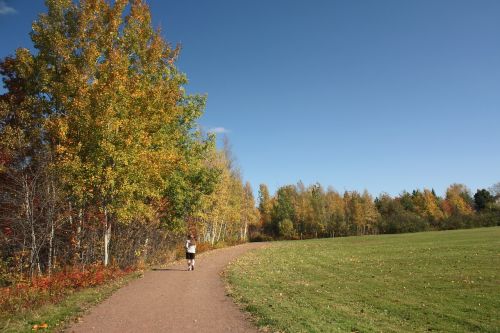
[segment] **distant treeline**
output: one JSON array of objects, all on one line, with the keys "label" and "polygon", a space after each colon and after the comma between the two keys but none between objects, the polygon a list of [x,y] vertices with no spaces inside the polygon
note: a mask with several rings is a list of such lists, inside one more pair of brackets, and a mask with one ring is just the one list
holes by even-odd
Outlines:
[{"label": "distant treeline", "polygon": [[259,196],[260,225],[252,230],[250,237],[256,241],[274,239],[297,239],[357,235],[398,233],[467,228],[500,225],[500,183],[492,186],[491,191],[481,188],[472,196],[470,190],[465,185],[455,184],[448,187],[444,199],[431,190],[427,189],[403,193],[395,197],[383,194],[374,199],[368,192],[347,191],[342,194],[330,188],[326,191],[319,183],[307,187],[300,181],[297,185],[281,186],[272,197],[266,185],[260,185]]}]

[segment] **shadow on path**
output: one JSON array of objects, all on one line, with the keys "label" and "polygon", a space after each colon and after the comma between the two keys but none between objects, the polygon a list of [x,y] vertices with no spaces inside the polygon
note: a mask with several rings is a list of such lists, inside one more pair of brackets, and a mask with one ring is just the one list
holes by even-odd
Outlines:
[{"label": "shadow on path", "polygon": [[187,272],[187,269],[171,268],[153,268],[152,271],[182,271]]}]

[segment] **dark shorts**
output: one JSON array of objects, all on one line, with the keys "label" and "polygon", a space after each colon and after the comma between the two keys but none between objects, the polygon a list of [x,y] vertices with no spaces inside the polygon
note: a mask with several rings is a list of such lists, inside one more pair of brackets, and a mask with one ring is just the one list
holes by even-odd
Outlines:
[{"label": "dark shorts", "polygon": [[186,252],[186,259],[190,260],[195,259],[195,253],[190,253]]}]

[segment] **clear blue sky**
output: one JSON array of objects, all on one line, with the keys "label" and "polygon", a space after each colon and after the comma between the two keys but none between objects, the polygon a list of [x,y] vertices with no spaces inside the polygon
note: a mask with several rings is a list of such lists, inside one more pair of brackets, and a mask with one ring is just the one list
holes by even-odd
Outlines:
[{"label": "clear blue sky", "polygon": [[[474,191],[500,181],[500,0],[366,0],[362,1],[302,0],[185,0],[181,1],[149,0],[155,26],[161,26],[166,39],[173,43],[182,43],[183,49],[178,65],[190,78],[189,92],[208,93],[208,106],[200,123],[205,127],[227,131],[244,177],[257,189],[259,183],[266,183],[273,192],[278,186],[302,181],[307,184],[319,182],[326,186],[331,185],[340,191],[368,189],[374,196],[384,191],[394,195],[404,190],[427,187],[442,195],[447,186],[455,182],[464,183]],[[28,34],[37,12],[45,10],[42,0],[0,1],[0,57],[10,54],[18,46],[30,46]]]}]

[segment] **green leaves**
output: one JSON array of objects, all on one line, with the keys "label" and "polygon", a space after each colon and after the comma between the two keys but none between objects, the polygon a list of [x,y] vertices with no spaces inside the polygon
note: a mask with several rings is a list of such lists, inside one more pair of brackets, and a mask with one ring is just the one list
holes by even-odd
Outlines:
[{"label": "green leaves", "polygon": [[69,0],[46,0],[48,10],[33,23],[32,40],[37,50],[33,55],[27,49],[19,49],[14,58],[7,58],[0,66],[8,91],[0,100],[0,119],[1,153],[18,154],[20,163],[32,162],[42,148],[50,157],[50,162],[46,164],[46,169],[56,175],[65,196],[76,210],[93,212],[87,216],[99,225],[145,223],[179,224],[198,207],[201,196],[210,194],[218,180],[218,172],[203,163],[214,148],[213,138],[199,134],[197,122],[204,109],[206,97],[186,94],[182,86],[188,82],[186,76],[176,70],[175,63],[180,48],[172,48],[151,25],[151,17],[148,6],[141,0],[127,1],[83,0],[77,3]]},{"label": "green leaves", "polygon": [[149,218],[154,216],[155,206],[142,203],[158,201],[161,197],[170,177],[182,170],[189,172],[188,150],[194,145],[204,144],[192,136],[191,131],[204,106],[204,97],[181,95],[181,84],[186,82],[185,77],[177,72],[171,61],[176,54],[152,27],[149,10],[142,1],[132,1],[128,15],[122,20],[127,1],[118,1],[112,5],[102,0],[82,1],[78,7],[70,1],[48,1],[49,12],[41,17],[34,25],[33,39],[40,51],[38,57],[45,66],[39,70],[50,80],[40,82],[50,99],[52,109],[62,116],[51,118],[51,123],[53,141],[58,142],[58,167],[62,173],[69,173],[67,180],[71,192],[92,194],[84,199],[95,205],[105,207],[120,220],[124,222],[133,220],[139,214]]}]

